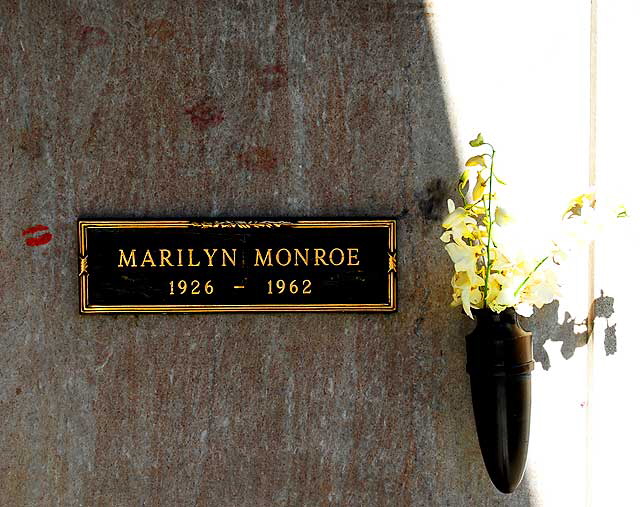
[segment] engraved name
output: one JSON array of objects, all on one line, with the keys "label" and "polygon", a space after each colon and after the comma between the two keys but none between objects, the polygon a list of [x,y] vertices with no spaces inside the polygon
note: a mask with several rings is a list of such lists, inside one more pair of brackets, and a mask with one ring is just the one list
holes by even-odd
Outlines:
[{"label": "engraved name", "polygon": [[[188,248],[168,249],[161,248],[143,250],[131,249],[127,250],[119,249],[117,268],[161,268],[184,267],[236,267],[239,261],[242,266],[244,256],[239,255],[238,249],[216,248]],[[296,266],[320,267],[325,266],[360,266],[358,248],[282,248],[278,249],[272,248],[262,249],[256,248],[250,253],[250,265],[257,267]]]}]

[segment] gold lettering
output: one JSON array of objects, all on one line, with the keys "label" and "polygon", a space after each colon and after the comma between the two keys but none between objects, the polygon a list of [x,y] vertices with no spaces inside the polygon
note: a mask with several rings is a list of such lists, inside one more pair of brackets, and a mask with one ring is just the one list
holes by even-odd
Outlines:
[{"label": "gold lettering", "polygon": [[[289,250],[282,248],[277,251],[276,255],[276,259],[277,263],[281,266],[286,266],[290,264],[291,262],[291,254]],[[287,256],[287,259],[286,263],[283,263],[280,258],[280,256],[281,252],[285,252]]]},{"label": "gold lettering", "polygon": [[[345,255],[343,250],[339,248],[335,248],[333,249],[332,249],[329,255],[330,261],[332,265],[337,266],[338,266],[344,263]],[[338,252],[339,253],[341,257],[339,262],[335,262],[334,259],[334,252]]]},{"label": "gold lettering", "polygon": [[160,267],[164,267],[166,262],[167,266],[173,267],[173,265],[170,261],[169,258],[171,254],[170,250],[166,249],[161,249],[159,250],[160,254]]},{"label": "gold lettering", "polygon": [[315,266],[319,266],[319,261],[321,261],[323,265],[327,266],[329,265],[324,259],[326,252],[324,249],[320,248],[316,248],[315,251]]},{"label": "gold lettering", "polygon": [[217,251],[217,249],[213,249],[211,253],[210,253],[208,249],[204,248],[204,251],[208,257],[209,261],[208,266],[211,267],[213,266],[213,258],[215,254]]},{"label": "gold lettering", "polygon": [[[347,265],[351,266],[355,266],[359,265],[360,261],[357,258],[358,252],[358,248],[349,248],[347,249],[348,255],[348,261]],[[354,261],[356,262],[351,262]]]},{"label": "gold lettering", "polygon": [[119,248],[120,256],[120,260],[118,265],[119,269],[123,267],[123,265],[129,267],[129,266],[133,267],[137,267],[136,262],[135,255],[136,249],[132,249],[130,252],[128,259],[126,258],[123,250]]},{"label": "gold lettering", "polygon": [[263,257],[260,252],[260,250],[256,248],[255,251],[256,251],[256,255],[255,266],[260,266],[259,261],[261,262],[262,266],[273,266],[273,264],[271,258],[271,253],[272,249],[268,249],[265,256]]},{"label": "gold lettering", "polygon": [[[255,248],[255,259],[254,266],[273,267],[274,265],[284,267],[293,265],[297,266],[360,266],[359,248],[335,248],[331,249],[319,248],[295,248],[265,249]],[[118,249],[119,257],[118,268],[155,267],[183,267],[183,251],[186,250],[186,267],[198,267],[202,265],[202,261],[198,257],[199,253],[194,248],[182,249],[171,249],[162,248],[155,250],[145,249],[142,261],[138,265],[137,249],[126,250]],[[221,249],[215,248],[201,248],[207,257],[209,267],[214,267],[216,256],[220,251],[219,265],[224,267],[231,266],[236,266],[238,248]],[[310,260],[310,251],[313,256]]]},{"label": "gold lettering", "polygon": [[305,247],[305,252],[303,257],[303,255],[299,249],[295,248],[294,251],[295,256],[294,261],[294,265],[298,267],[298,258],[300,258],[301,262],[306,266],[308,266],[309,258],[309,249]]},{"label": "gold lettering", "polygon": [[233,257],[231,257],[226,249],[222,250],[223,255],[222,262],[222,266],[226,266],[225,258],[226,259],[228,259],[231,264],[231,265],[235,266],[236,264],[236,250],[234,247],[232,250],[233,253]]},{"label": "gold lettering", "polygon": [[191,249],[188,249],[188,253],[189,261],[188,266],[191,267],[195,267],[200,266],[200,261],[196,264],[193,263],[193,249],[189,248]]},{"label": "gold lettering", "polygon": [[140,265],[140,267],[144,267],[146,263],[150,263],[151,267],[156,267],[156,263],[154,262],[153,258],[149,249],[147,249],[143,260]]}]

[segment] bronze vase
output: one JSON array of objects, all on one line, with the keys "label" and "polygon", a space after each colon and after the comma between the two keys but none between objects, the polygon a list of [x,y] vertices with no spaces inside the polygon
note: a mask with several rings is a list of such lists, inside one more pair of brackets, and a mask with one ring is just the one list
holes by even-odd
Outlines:
[{"label": "bronze vase", "polygon": [[466,337],[467,359],[467,371],[470,377],[471,391],[477,435],[485,465],[492,482],[503,493],[512,493],[522,480],[526,466],[530,424],[531,394],[531,372],[534,367],[532,347],[532,334],[523,330],[519,325],[517,315],[512,307],[498,313],[487,309],[473,310],[477,325],[473,332]]}]

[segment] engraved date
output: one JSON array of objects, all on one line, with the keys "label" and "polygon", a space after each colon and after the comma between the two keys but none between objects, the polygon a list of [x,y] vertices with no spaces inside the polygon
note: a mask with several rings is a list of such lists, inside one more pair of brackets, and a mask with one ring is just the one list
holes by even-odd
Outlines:
[{"label": "engraved date", "polygon": [[303,280],[299,285],[297,280],[286,281],[282,279],[276,280],[267,280],[268,293],[269,295],[286,293],[291,294],[296,294],[300,292],[302,294],[311,294],[311,281],[307,279]]},{"label": "engraved date", "polygon": [[169,295],[177,295],[175,294],[183,295],[185,294],[198,295],[203,293],[210,296],[214,291],[213,283],[210,279],[203,283],[199,280],[191,280],[189,281],[182,279],[177,281],[173,280],[169,280]]}]

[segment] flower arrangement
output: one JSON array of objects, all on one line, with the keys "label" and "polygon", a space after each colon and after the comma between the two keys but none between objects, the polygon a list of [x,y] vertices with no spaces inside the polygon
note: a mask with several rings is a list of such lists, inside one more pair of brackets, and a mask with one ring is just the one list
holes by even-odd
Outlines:
[{"label": "flower arrangement", "polygon": [[[513,219],[505,209],[498,204],[496,193],[497,185],[506,185],[494,172],[495,148],[479,135],[468,144],[475,148],[483,148],[485,152],[468,158],[457,187],[463,206],[455,206],[453,199],[448,200],[449,213],[442,224],[445,230],[440,239],[445,243],[445,248],[454,264],[455,270],[451,283],[453,290],[452,306],[462,306],[466,314],[473,319],[472,309],[487,308],[498,313],[511,306],[522,316],[530,316],[534,306],[540,308],[560,296],[557,268],[566,257],[569,243],[588,239],[594,230],[603,229],[607,217],[595,211],[596,198],[593,191],[582,194],[571,200],[562,217],[564,240],[556,239],[550,241],[546,252],[538,257],[528,255],[513,228]],[[623,207],[613,210],[615,217],[627,216]]]}]

